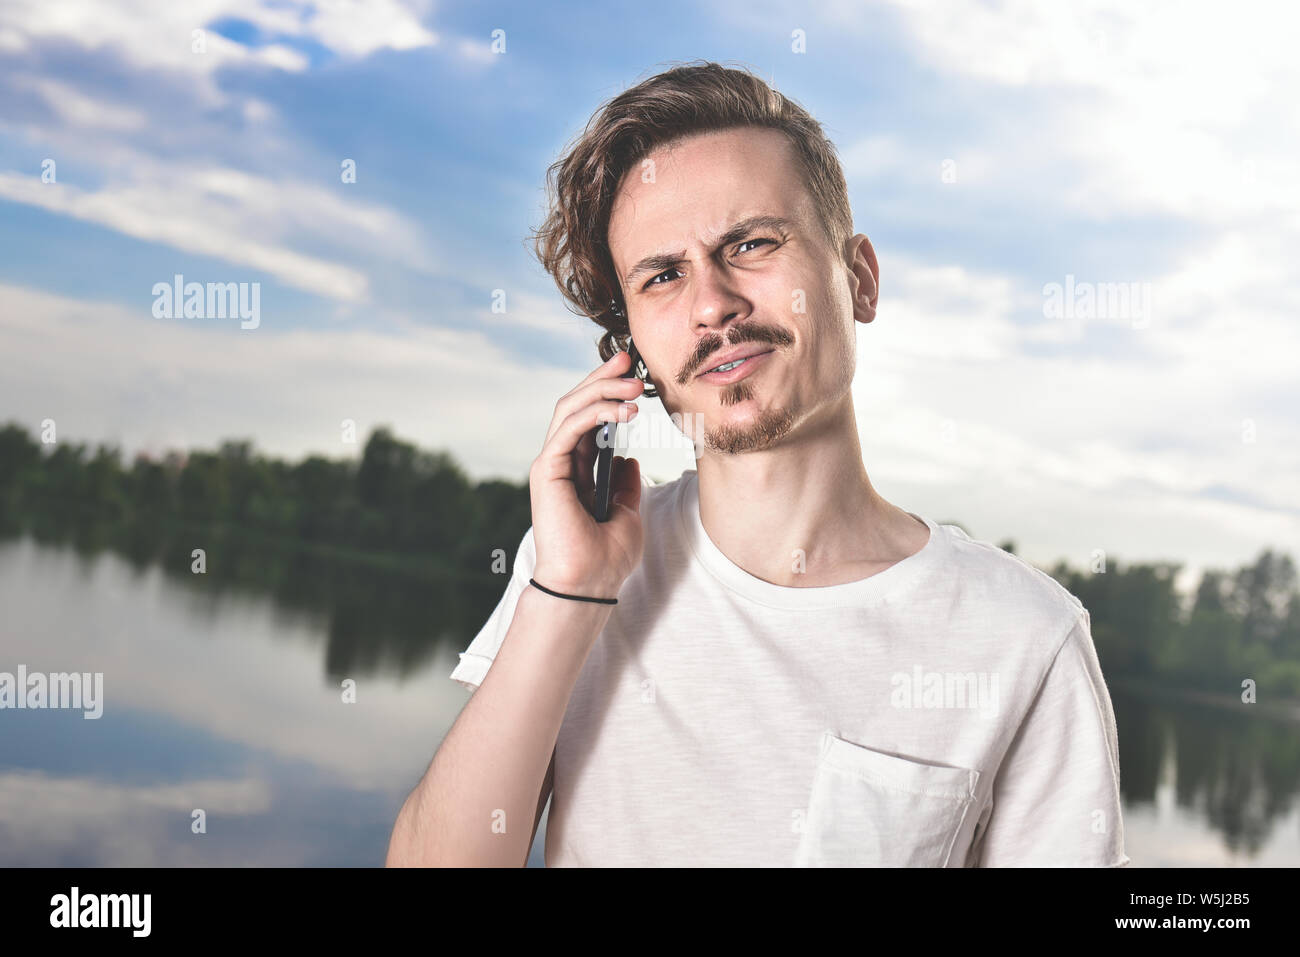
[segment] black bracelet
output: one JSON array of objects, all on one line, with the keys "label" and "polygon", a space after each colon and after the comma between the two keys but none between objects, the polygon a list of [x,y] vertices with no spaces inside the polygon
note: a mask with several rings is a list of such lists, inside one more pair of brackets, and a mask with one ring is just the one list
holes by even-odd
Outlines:
[{"label": "black bracelet", "polygon": [[574,600],[606,604],[617,604],[617,598],[601,598],[571,595],[566,594],[554,591],[539,584],[534,579],[530,578],[529,583],[546,593],[557,597]]}]

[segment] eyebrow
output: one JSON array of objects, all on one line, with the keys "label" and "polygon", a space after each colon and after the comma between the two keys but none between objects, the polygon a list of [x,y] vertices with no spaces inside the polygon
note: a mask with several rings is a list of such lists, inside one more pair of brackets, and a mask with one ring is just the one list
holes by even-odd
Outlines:
[{"label": "eyebrow", "polygon": [[[785,233],[793,231],[793,223],[782,217],[771,215],[756,215],[735,223],[712,242],[715,251],[747,238],[753,232],[767,230]],[[657,253],[644,257],[631,267],[623,277],[626,284],[631,285],[638,276],[648,272],[660,273],[674,267],[685,260],[687,253],[683,250],[676,253]]]}]

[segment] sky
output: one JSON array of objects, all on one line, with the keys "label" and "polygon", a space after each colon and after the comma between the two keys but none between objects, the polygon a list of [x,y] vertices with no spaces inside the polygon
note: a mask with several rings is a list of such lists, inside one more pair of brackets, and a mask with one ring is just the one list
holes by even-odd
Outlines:
[{"label": "sky", "polygon": [[[53,419],[59,440],[117,444],[128,457],[248,438],[269,455],[355,457],[370,430],[382,424],[418,446],[451,450],[472,477],[525,480],[558,399],[598,365],[596,325],[569,312],[527,242],[545,214],[545,173],[604,101],[658,71],[698,57],[753,70],[820,120],[844,163],[856,230],[869,236],[881,263],[878,318],[858,331],[854,398],[867,472],[888,501],[997,543],[1009,538],[1031,562],[1180,561],[1185,587],[1203,566],[1234,567],[1272,546],[1300,556],[1299,279],[1286,251],[1300,250],[1300,63],[1291,52],[1300,16],[1290,4],[1072,2],[768,2],[564,4],[562,17],[535,4],[355,0],[6,0],[0,7],[0,418],[37,431]],[[158,287],[183,282],[257,284],[257,320],[160,312]],[[694,464],[685,446],[632,449],[648,475],[666,482]],[[663,407],[642,399],[645,428]]]}]

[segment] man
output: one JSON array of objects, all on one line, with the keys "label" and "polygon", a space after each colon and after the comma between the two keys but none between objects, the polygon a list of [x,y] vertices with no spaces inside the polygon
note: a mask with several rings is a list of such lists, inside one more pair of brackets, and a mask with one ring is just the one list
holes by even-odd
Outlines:
[{"label": "man", "polygon": [[[524,864],[543,805],[553,795],[546,840],[548,866],[1120,866],[1125,864],[1115,723],[1082,604],[1049,576],[994,546],[888,503],[873,489],[863,463],[851,394],[857,327],[875,319],[880,268],[867,236],[853,233],[844,180],[834,149],[808,114],[748,73],[705,63],[669,70],[614,98],[557,166],[552,211],[538,238],[538,253],[568,299],[604,327],[603,364],[561,400],[529,479],[534,521],[518,550],[506,595],[450,676],[475,691],[397,819],[388,863]],[[621,350],[631,336],[644,362],[645,384],[694,431],[698,467],[664,485],[643,487],[636,460],[616,458],[614,505],[606,524],[590,517],[594,426],[617,418],[643,387]]]}]

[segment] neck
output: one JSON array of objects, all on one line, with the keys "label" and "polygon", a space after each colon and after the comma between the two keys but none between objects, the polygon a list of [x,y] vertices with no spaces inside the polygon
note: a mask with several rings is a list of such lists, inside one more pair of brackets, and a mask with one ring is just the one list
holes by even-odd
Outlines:
[{"label": "neck", "polygon": [[864,465],[851,398],[847,395],[819,421],[805,420],[772,449],[729,455],[707,450],[697,461],[700,519],[711,540],[730,561],[761,580],[789,587],[819,587],[864,579],[920,550],[930,536],[926,526],[882,498],[873,488]]}]

